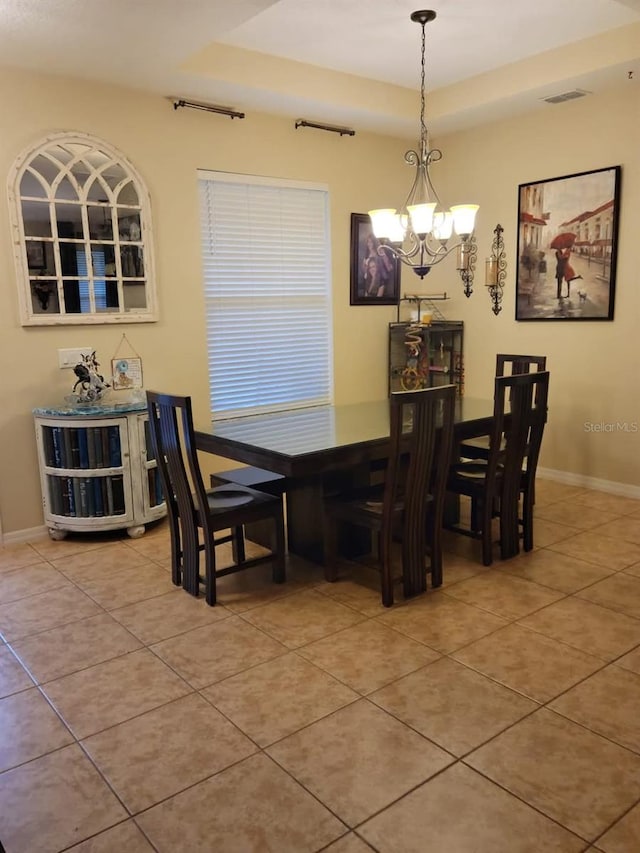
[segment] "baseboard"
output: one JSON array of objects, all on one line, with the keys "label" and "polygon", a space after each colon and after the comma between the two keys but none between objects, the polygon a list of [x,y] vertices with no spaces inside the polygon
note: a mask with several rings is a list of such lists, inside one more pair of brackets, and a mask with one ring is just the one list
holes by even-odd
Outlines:
[{"label": "baseboard", "polygon": [[579,486],[620,496],[638,499],[640,499],[640,486],[601,479],[575,473],[545,468],[538,466],[537,471],[537,476],[543,479],[547,479],[569,485]]},{"label": "baseboard", "polygon": [[41,526],[15,531],[4,533],[0,541],[2,545],[20,544],[35,541],[44,538],[48,535],[48,528],[44,525]]}]

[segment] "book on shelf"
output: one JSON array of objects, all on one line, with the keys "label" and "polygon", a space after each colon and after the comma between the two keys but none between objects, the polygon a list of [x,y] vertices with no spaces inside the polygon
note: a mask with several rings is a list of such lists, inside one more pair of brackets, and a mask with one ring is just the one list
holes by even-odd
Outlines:
[{"label": "book on shelf", "polygon": [[110,467],[121,467],[122,463],[121,452],[121,447],[120,430],[119,426],[112,425],[108,427],[108,443],[109,453],[108,455]]},{"label": "book on shelf", "polygon": [[62,437],[60,427],[51,427],[51,435],[53,444],[54,460],[54,466],[58,468],[63,467],[62,459],[63,451]]},{"label": "book on shelf", "polygon": [[72,467],[72,461],[71,439],[70,430],[66,428],[61,428],[62,436],[62,467],[67,469]]},{"label": "book on shelf", "polygon": [[94,482],[94,478],[89,478],[85,478],[86,488],[87,501],[88,515],[90,517],[94,517],[97,515],[96,510],[94,488],[95,490]]},{"label": "book on shelf", "polygon": [[94,438],[95,460],[95,467],[100,468],[105,467],[103,454],[102,431],[102,427],[93,427],[92,430]]},{"label": "book on shelf", "polygon": [[126,510],[125,501],[123,477],[121,475],[107,478],[111,481],[113,494],[113,514],[118,515],[125,514]]},{"label": "book on shelf", "polygon": [[152,507],[156,505],[155,480],[155,470],[150,468],[147,472],[148,488],[149,502],[149,506]]},{"label": "book on shelf", "polygon": [[103,496],[103,480],[106,478],[98,477],[94,477],[92,480],[92,488],[94,508],[94,517],[101,517],[109,513],[106,511],[105,502]]},{"label": "book on shelf", "polygon": [[94,436],[94,431],[92,427],[87,427],[86,430],[88,465],[88,469],[96,469],[96,460]]},{"label": "book on shelf", "polygon": [[66,463],[75,469],[80,468],[80,452],[78,434],[79,430],[73,427],[67,429],[69,436],[71,454]]},{"label": "book on shelf", "polygon": [[81,493],[80,488],[80,478],[73,477],[69,479],[71,479],[73,494],[73,503],[76,517],[82,517]]},{"label": "book on shelf", "polygon": [[53,467],[55,463],[54,447],[53,442],[52,427],[44,426],[41,430],[42,443],[45,460],[45,464],[49,467]]},{"label": "book on shelf", "polygon": [[162,481],[159,470],[156,467],[155,472],[155,477],[156,499],[156,505],[164,503],[164,494],[162,485]]},{"label": "book on shelf", "polygon": [[86,478],[75,478],[75,482],[78,483],[80,515],[84,518],[89,517],[89,508],[87,492],[87,483]]},{"label": "book on shelf", "polygon": [[85,428],[78,428],[77,432],[78,434],[79,460],[79,468],[87,469],[90,467],[89,462],[88,450],[87,429]]},{"label": "book on shelf", "polygon": [[62,496],[62,480],[58,477],[49,475],[47,478],[48,483],[50,510],[53,515],[64,515]]},{"label": "book on shelf", "polygon": [[114,508],[113,491],[111,479],[112,478],[108,477],[103,479],[106,480],[105,487],[106,493],[105,510],[105,514],[110,516],[114,514]]}]

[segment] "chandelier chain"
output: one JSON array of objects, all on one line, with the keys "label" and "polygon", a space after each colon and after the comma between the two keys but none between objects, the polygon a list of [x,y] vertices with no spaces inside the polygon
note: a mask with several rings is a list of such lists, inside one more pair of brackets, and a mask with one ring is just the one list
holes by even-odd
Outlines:
[{"label": "chandelier chain", "polygon": [[426,146],[427,129],[425,122],[425,70],[426,66],[425,59],[426,44],[425,27],[425,22],[422,22],[422,28],[421,51],[421,96],[420,131],[422,147]]}]

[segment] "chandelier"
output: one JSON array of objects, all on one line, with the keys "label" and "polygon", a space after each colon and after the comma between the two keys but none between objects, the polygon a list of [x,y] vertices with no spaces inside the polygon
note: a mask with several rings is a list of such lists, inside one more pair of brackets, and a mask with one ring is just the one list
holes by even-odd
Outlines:
[{"label": "chandelier", "polygon": [[[439,149],[429,149],[427,128],[425,122],[425,25],[436,18],[436,11],[424,10],[411,13],[411,20],[420,24],[422,28],[421,57],[421,97],[419,150],[410,150],[405,153],[405,161],[416,169],[414,180],[403,207],[398,210],[390,208],[369,211],[374,235],[382,241],[377,252],[387,252],[411,268],[422,280],[436,264],[438,264],[457,249],[457,268],[462,278],[466,295],[471,296],[477,249],[473,233],[478,204],[460,204],[444,209],[432,183],[429,168],[443,157]],[[452,246],[449,242],[455,230],[457,239]]]}]

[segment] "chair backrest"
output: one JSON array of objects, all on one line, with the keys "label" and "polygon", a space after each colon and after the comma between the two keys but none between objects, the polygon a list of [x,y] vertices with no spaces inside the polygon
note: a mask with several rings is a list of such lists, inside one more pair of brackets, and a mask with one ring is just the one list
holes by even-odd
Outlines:
[{"label": "chair backrest", "polygon": [[494,399],[494,423],[491,437],[487,465],[487,482],[495,482],[497,469],[501,468],[503,493],[512,496],[520,492],[523,464],[527,459],[527,471],[535,471],[547,415],[549,372],[515,374],[510,376],[496,377]]},{"label": "chair backrest", "polygon": [[496,363],[495,376],[502,376],[507,375],[507,367],[511,367],[509,373],[512,375],[532,372],[533,368],[538,372],[546,371],[546,356],[521,355],[507,354],[497,354],[496,359]]},{"label": "chair backrest", "polygon": [[390,396],[390,452],[384,487],[382,540],[391,541],[393,508],[401,497],[404,504],[404,521],[405,531],[424,531],[428,501],[435,503],[440,510],[444,499],[447,472],[450,463],[456,389],[454,384],[440,387],[403,392],[393,392]]},{"label": "chair backrest", "polygon": [[177,510],[183,524],[195,518],[194,489],[198,506],[201,508],[207,505],[206,493],[196,453],[191,403],[191,397],[179,396],[146,391],[150,430],[156,455],[157,462],[170,510]]}]

